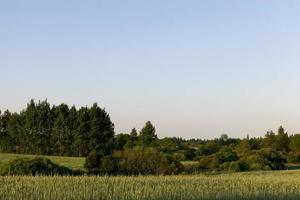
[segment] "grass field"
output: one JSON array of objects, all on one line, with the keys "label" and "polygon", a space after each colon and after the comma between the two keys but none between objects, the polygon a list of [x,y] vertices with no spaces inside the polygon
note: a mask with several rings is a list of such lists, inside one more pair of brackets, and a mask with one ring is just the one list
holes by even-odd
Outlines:
[{"label": "grass field", "polygon": [[[12,176],[0,177],[0,200],[18,199],[23,200],[31,199],[48,200],[62,200],[66,199],[79,200],[85,199],[116,200],[243,200],[249,200],[264,199],[269,200],[277,199],[281,200],[286,199],[296,200],[300,199],[300,174],[299,165],[291,165],[290,169],[296,170],[258,172],[211,174],[205,174],[190,176],[171,176],[159,177],[151,176],[129,177],[98,177],[94,176],[66,177],[62,177],[56,176],[52,177],[36,176],[38,177],[24,176]],[[74,169],[83,169],[85,158],[81,158],[50,156],[44,156],[56,163]],[[16,158],[25,157],[31,158],[37,156],[0,153],[0,164]],[[184,165],[192,165],[196,162],[183,162]]]},{"label": "grass field", "polygon": [[272,172],[258,172],[229,174],[186,176],[151,177],[75,177],[0,177],[0,199],[17,199],[21,200],[36,199],[46,200],[50,199],[59,200],[69,199],[76,200],[86,199],[129,200],[220,200],[235,200],[242,199],[246,200],[267,199],[293,200],[300,199],[300,171],[276,171]]},{"label": "grass field", "polygon": [[30,155],[16,154],[12,154],[0,153],[0,164],[17,158],[27,158],[40,157],[44,157],[48,158],[55,163],[60,165],[65,166],[71,169],[77,170],[78,169],[83,170],[84,168],[84,166],[85,158],[69,157],[51,156],[42,156]]}]

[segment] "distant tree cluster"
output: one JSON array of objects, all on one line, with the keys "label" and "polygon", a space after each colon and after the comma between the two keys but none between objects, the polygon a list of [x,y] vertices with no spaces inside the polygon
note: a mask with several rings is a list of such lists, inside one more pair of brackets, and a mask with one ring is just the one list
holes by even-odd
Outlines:
[{"label": "distant tree cluster", "polygon": [[[155,147],[161,152],[175,160],[186,163],[183,171],[186,173],[194,173],[206,171],[243,171],[266,170],[278,170],[286,168],[286,163],[300,163],[300,135],[294,135],[290,136],[285,132],[283,127],[281,126],[276,134],[272,131],[268,132],[265,137],[257,138],[250,138],[240,139],[230,138],[225,134],[218,139],[206,140],[194,139],[186,140],[179,138],[169,138],[157,139],[155,132],[145,131],[150,135],[152,135],[151,140],[147,138],[148,142],[142,142],[145,129],[146,130],[150,130],[148,126],[152,127],[151,130],[156,130],[151,126],[153,126],[149,121],[136,138],[135,129],[134,129],[131,134],[122,134],[116,135],[115,139],[117,150],[125,150],[137,146]],[[192,164],[182,161],[194,161]]]},{"label": "distant tree cluster", "polygon": [[12,113],[7,110],[3,113],[0,112],[0,151],[3,152],[28,154],[47,155],[74,156],[87,156],[89,152],[94,150],[109,153],[112,149],[114,134],[114,125],[111,121],[109,116],[104,109],[102,109],[96,104],[89,108],[87,107],[83,107],[77,110],[74,105],[72,108],[65,104],[51,107],[47,101],[43,101],[36,103],[32,99],[25,109],[19,113]]},{"label": "distant tree cluster", "polygon": [[187,140],[182,138],[170,137],[158,139],[154,125],[150,121],[146,122],[145,126],[139,131],[134,128],[130,133],[114,134],[114,126],[105,110],[95,104],[91,107],[83,107],[79,109],[63,104],[51,107],[47,101],[35,103],[33,99],[21,113],[13,113],[6,111],[0,115],[0,152],[46,155],[75,156],[82,156],[86,157],[85,167],[89,173],[106,174],[124,174],[128,175],[147,174],[163,174],[196,173],[204,171],[240,171],[263,170],[274,170],[285,169],[287,163],[300,163],[300,135],[288,135],[281,125],[277,133],[270,131],[263,137],[257,138],[246,138],[242,139],[230,138],[225,134],[219,138],[210,140],[192,139]]}]

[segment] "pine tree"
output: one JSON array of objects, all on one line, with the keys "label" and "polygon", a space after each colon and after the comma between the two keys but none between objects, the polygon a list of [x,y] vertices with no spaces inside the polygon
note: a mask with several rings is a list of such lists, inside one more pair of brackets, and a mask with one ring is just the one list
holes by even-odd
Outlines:
[{"label": "pine tree", "polygon": [[51,117],[51,109],[49,104],[46,99],[45,101],[39,102],[37,106],[36,105],[37,113],[37,120],[36,118],[37,124],[36,131],[38,135],[37,142],[37,149],[39,150],[39,154],[47,155],[50,154],[51,146],[50,147],[51,139],[51,135],[52,131],[51,128],[52,124]]},{"label": "pine tree", "polygon": [[24,112],[24,124],[23,131],[25,136],[27,136],[24,139],[24,152],[28,153],[29,154],[39,154],[39,152],[37,148],[38,147],[39,135],[37,129],[37,111],[36,104],[33,99],[27,105],[27,107]]},{"label": "pine tree", "polygon": [[280,151],[288,152],[289,150],[289,138],[288,134],[287,134],[282,126],[280,126],[280,128],[278,130],[278,134],[276,138],[276,149]]},{"label": "pine tree", "polygon": [[154,133],[156,132],[155,128],[149,120],[148,122],[146,122],[145,126],[141,131],[138,139],[139,145],[144,146],[151,146],[152,143],[157,140],[157,135]]},{"label": "pine tree", "polygon": [[68,145],[67,154],[69,156],[76,156],[77,153],[75,147],[76,149],[75,142],[75,138],[77,130],[78,124],[77,115],[77,111],[75,106],[71,106],[73,107],[70,110],[69,119],[68,123],[69,131],[67,137],[67,141]]},{"label": "pine tree", "polygon": [[114,135],[114,125],[111,121],[109,115],[95,103],[90,110],[90,126],[91,128],[89,136],[89,150],[91,151],[95,150],[95,151],[100,153],[101,154],[107,154],[112,150],[113,146],[112,142]]},{"label": "pine tree", "polygon": [[53,127],[53,131],[52,142],[54,150],[54,154],[56,155],[60,155],[62,156],[67,154],[68,148],[70,148],[67,141],[69,130],[70,132],[68,125],[69,114],[69,109],[68,105],[64,104],[62,104],[55,108],[55,112],[56,116]]},{"label": "pine tree", "polygon": [[134,144],[138,139],[138,133],[136,129],[134,128],[133,128],[130,134],[131,140]]},{"label": "pine tree", "polygon": [[77,151],[77,155],[80,157],[85,156],[89,153],[88,146],[89,137],[90,127],[89,121],[90,121],[89,111],[87,107],[83,107],[85,108],[81,108],[77,113],[77,128],[75,134],[75,138],[74,142],[75,150]]},{"label": "pine tree", "polygon": [[1,152],[9,152],[10,148],[10,138],[8,132],[8,124],[11,117],[11,113],[7,110],[1,115],[0,128],[0,144]]}]

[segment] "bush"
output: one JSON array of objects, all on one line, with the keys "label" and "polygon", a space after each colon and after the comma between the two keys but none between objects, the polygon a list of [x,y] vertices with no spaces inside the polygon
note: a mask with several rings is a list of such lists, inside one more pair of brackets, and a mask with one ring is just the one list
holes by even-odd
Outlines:
[{"label": "bush", "polygon": [[221,167],[220,166],[221,170],[225,171],[236,172],[238,172],[243,171],[243,167],[241,163],[238,161],[232,161],[234,162],[229,162],[223,163]]},{"label": "bush", "polygon": [[13,160],[3,164],[0,168],[0,173],[2,176],[5,175],[34,175],[32,176],[39,175],[74,175],[75,173],[70,169],[66,167],[60,166],[54,163],[50,160],[46,158],[18,158],[20,159]]},{"label": "bush", "polygon": [[249,155],[243,157],[239,160],[241,164],[243,164],[242,170],[246,171],[267,170],[280,170],[285,169],[285,165],[284,164],[286,161],[285,157],[279,152],[272,149],[267,148],[259,150],[250,152]]},{"label": "bush", "polygon": [[269,166],[270,162],[263,157],[262,155],[255,154],[247,157],[245,161],[246,170],[249,171],[266,170],[271,170],[271,167]]},{"label": "bush", "polygon": [[118,172],[117,160],[112,156],[106,156],[101,159],[100,169],[99,169],[102,174],[117,174]]},{"label": "bush", "polygon": [[284,154],[283,156],[283,153],[269,148],[265,148],[258,151],[257,152],[264,157],[267,161],[266,165],[267,164],[272,170],[281,170],[285,169],[286,158]]},{"label": "bush", "polygon": [[101,158],[100,154],[99,154],[95,151],[91,151],[93,152],[90,152],[86,158],[84,167],[87,169],[88,174],[97,174],[99,173],[99,169],[101,162]]},{"label": "bush", "polygon": [[165,166],[161,167],[160,170],[161,170],[160,173],[164,175],[176,175],[183,171],[184,170],[184,166],[181,163],[181,162],[175,159],[173,159],[173,157],[168,155],[164,155],[164,160]]},{"label": "bush", "polygon": [[300,163],[300,154],[298,153],[290,152],[287,157],[287,162],[290,163],[296,164]]},{"label": "bush", "polygon": [[166,155],[154,148],[146,148],[138,147],[133,149],[128,149],[122,152],[122,156],[118,158],[118,167],[119,171],[125,174],[132,175],[137,175],[141,174],[146,175],[154,174],[161,175],[178,174],[182,167],[180,163],[175,161],[172,157]]},{"label": "bush", "polygon": [[216,153],[216,154],[218,158],[221,163],[236,161],[238,160],[238,157],[236,153],[229,147],[223,147],[220,151]]},{"label": "bush", "polygon": [[186,161],[187,159],[187,157],[185,156],[186,155],[180,152],[176,152],[173,154],[173,158],[176,160],[181,161]]},{"label": "bush", "polygon": [[218,169],[219,167],[220,162],[217,156],[216,155],[212,155],[210,156],[206,156],[201,158],[199,162],[199,166],[197,166],[201,169],[205,170],[209,170]]},{"label": "bush", "polygon": [[86,166],[90,167],[89,173],[96,173],[114,175],[166,175],[177,174],[181,172],[183,168],[180,162],[175,160],[170,156],[166,155],[154,148],[149,148],[137,147],[132,149],[127,149],[123,151],[116,151],[113,155],[107,156],[100,158],[94,153],[89,156],[86,160]]}]

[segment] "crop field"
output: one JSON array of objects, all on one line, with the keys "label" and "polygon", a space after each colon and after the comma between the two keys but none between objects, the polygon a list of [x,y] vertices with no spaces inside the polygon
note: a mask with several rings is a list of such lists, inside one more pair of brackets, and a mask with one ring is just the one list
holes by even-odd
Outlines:
[{"label": "crop field", "polygon": [[263,172],[240,173],[212,175],[178,176],[154,177],[155,176],[127,177],[88,177],[84,176],[80,177],[16,177],[9,176],[5,177],[0,177],[0,199],[25,199],[55,199],[59,200],[68,199],[78,200],[85,199],[122,200],[199,200],[203,199],[208,200],[223,200],[247,199],[245,200],[256,199],[300,199],[300,171],[293,171]]}]

